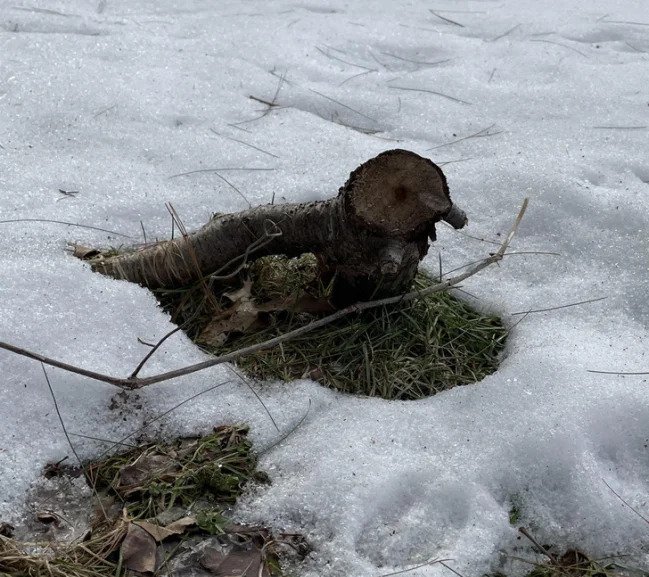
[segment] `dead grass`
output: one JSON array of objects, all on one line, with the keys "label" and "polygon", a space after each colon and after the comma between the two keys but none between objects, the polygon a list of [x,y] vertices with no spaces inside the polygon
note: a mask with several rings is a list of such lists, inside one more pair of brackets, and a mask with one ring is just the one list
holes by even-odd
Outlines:
[{"label": "dead grass", "polygon": [[[193,547],[203,539],[217,539],[219,550],[226,551],[215,562],[231,565],[241,559],[255,563],[260,575],[280,575],[276,543],[281,543],[266,528],[235,525],[228,519],[229,510],[249,480],[266,481],[267,477],[255,470],[256,460],[247,437],[247,427],[221,426],[205,437],[180,439],[169,444],[149,444],[85,466],[88,483],[97,489],[98,499],[87,504],[97,509],[97,520],[82,538],[72,543],[58,540],[30,543],[17,540],[0,534],[0,577],[117,577],[131,573],[134,567],[129,565],[129,549],[134,563],[138,563],[148,555],[151,563],[149,574],[168,574],[176,553],[192,554],[192,548],[183,544],[190,540]],[[146,536],[146,543],[132,536],[135,528]],[[165,568],[155,569],[161,553],[165,558]],[[179,566],[184,569],[196,561],[191,556]],[[72,470],[59,469],[59,475],[71,474]],[[65,522],[66,516],[63,511],[57,515]]]}]

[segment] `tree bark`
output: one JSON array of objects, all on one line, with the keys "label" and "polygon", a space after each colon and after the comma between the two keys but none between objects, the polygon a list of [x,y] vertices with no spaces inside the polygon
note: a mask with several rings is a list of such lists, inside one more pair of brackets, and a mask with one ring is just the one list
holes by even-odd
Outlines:
[{"label": "tree bark", "polygon": [[93,270],[112,277],[136,282],[152,289],[185,287],[234,264],[254,246],[250,259],[273,254],[281,254],[292,257],[308,252],[316,253],[324,272],[334,275],[333,302],[339,306],[360,300],[393,295],[408,290],[417,270],[418,264],[428,250],[428,239],[436,240],[435,224],[443,219],[460,229],[467,223],[466,215],[451,202],[446,180],[440,168],[429,160],[405,150],[393,150],[382,153],[354,170],[336,198],[323,201],[298,204],[266,205],[238,213],[217,216],[199,230],[186,236],[107,258],[100,256],[91,260]]}]

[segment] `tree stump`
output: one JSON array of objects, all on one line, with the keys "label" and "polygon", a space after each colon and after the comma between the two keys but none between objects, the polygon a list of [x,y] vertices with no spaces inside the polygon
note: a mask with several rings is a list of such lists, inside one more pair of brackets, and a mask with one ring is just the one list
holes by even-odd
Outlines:
[{"label": "tree stump", "polygon": [[185,236],[110,257],[97,256],[90,260],[93,270],[118,279],[125,279],[153,289],[186,287],[227,268],[235,268],[246,254],[249,260],[274,253],[293,257],[310,251],[317,256],[323,275],[334,275],[332,302],[338,306],[369,299],[399,294],[409,289],[420,261],[427,253],[429,240],[436,240],[435,224],[443,219],[456,228],[462,228],[467,222],[466,215],[451,202],[446,179],[441,169],[431,161],[409,151],[396,149],[384,152],[364,163],[353,171],[337,197],[323,201],[297,204],[265,205],[238,213],[217,216],[199,230]]}]

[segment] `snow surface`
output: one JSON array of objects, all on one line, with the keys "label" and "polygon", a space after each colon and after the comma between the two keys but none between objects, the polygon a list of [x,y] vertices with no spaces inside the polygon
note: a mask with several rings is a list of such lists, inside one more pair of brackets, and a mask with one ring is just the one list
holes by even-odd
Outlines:
[{"label": "snow surface", "polygon": [[[646,376],[600,375],[587,370],[648,371],[649,283],[649,16],[646,0],[474,0],[326,2],[322,0],[173,1],[169,0],[4,0],[0,7],[0,219],[55,219],[106,228],[132,237],[50,223],[3,223],[0,256],[0,339],[97,371],[126,376],[149,349],[137,340],[155,341],[173,327],[144,288],[98,276],[65,250],[68,240],[103,246],[142,241],[141,222],[149,239],[171,234],[166,202],[172,203],[190,229],[203,224],[213,211],[236,211],[253,204],[331,197],[356,165],[389,148],[408,148],[444,164],[454,200],[469,213],[470,227],[459,233],[443,226],[425,264],[435,269],[439,252],[446,271],[483,257],[495,246],[466,235],[499,242],[526,195],[532,203],[511,250],[559,253],[514,255],[463,284],[474,306],[501,313],[513,329],[501,369],[483,381],[413,403],[343,396],[310,381],[254,385],[284,433],[306,418],[289,438],[264,453],[261,462],[274,484],[250,494],[238,509],[240,518],[306,534],[316,549],[301,571],[304,576],[370,576],[401,570],[436,556],[467,577],[498,568],[500,553],[522,544],[507,517],[513,501],[521,506],[521,520],[541,541],[578,547],[595,557],[623,552],[649,570],[649,526],[612,493],[605,483],[646,516],[649,479],[649,386]],[[118,389],[58,370],[47,369],[69,432],[105,439],[120,439],[181,401],[219,382],[229,382],[185,404],[147,428],[147,434],[164,436],[207,431],[221,422],[249,421],[257,449],[269,448],[280,436],[250,390],[224,366],[131,393],[121,411],[109,408]],[[24,513],[26,492],[45,464],[70,454],[40,364],[0,350],[0,520],[17,522]],[[205,359],[186,337],[177,335],[149,362],[147,375]],[[607,300],[524,317],[512,313],[600,297]],[[73,435],[76,450],[85,457],[98,454],[107,444]],[[411,571],[410,575],[450,574],[436,564]],[[176,174],[215,167],[241,194],[212,172]],[[277,103],[271,111],[250,96]]]}]

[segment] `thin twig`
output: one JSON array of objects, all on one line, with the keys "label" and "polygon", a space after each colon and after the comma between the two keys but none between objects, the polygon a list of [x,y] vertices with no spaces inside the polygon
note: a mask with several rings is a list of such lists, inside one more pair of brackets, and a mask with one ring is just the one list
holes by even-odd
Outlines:
[{"label": "thin twig", "polygon": [[310,411],[312,402],[309,398],[307,409],[305,413],[294,426],[291,427],[287,432],[272,443],[269,446],[259,449],[257,453],[259,455],[265,454],[281,443],[294,433],[303,423],[306,419]]},{"label": "thin twig", "polygon": [[544,43],[555,45],[562,47],[577,53],[588,59],[588,55],[573,47],[559,42],[543,39],[532,39],[531,42],[535,42]]},{"label": "thin twig", "polygon": [[615,130],[643,130],[649,127],[645,125],[639,126],[625,126],[619,125],[621,126],[593,126],[592,129]]},{"label": "thin twig", "polygon": [[265,117],[274,109],[280,109],[284,107],[277,105],[277,99],[282,87],[285,82],[290,84],[286,79],[287,70],[281,75],[278,77],[274,70],[269,73],[279,79],[278,84],[273,97],[271,101],[267,101],[253,96],[249,96],[250,99],[255,100],[266,105],[268,108],[261,115],[251,119],[232,124],[229,126],[238,127],[238,125],[252,123]]},{"label": "thin twig", "polygon": [[428,11],[441,20],[459,27],[465,28],[465,26],[464,25],[460,23],[442,16],[436,12],[431,9]]},{"label": "thin twig", "polygon": [[604,483],[615,496],[625,505],[629,508],[639,517],[646,523],[649,524],[649,519],[637,510],[632,506],[612,488],[606,480],[602,479]]},{"label": "thin twig", "polygon": [[340,83],[339,82],[339,86],[342,86],[348,82],[356,78],[369,74],[373,72],[376,72],[376,70],[367,70],[369,71],[362,72],[351,76],[346,79]]},{"label": "thin twig", "polygon": [[467,105],[471,105],[472,103],[463,100],[443,93],[426,89],[407,87],[398,86],[394,86],[390,85],[389,87],[393,89],[397,89],[407,91],[427,93],[439,96],[455,102],[460,103]]},{"label": "thin twig", "polygon": [[[89,478],[87,472],[85,465],[79,456],[70,438],[59,408],[58,403],[45,367],[42,362],[41,365],[54,406],[63,431],[71,450],[83,471],[86,478]],[[93,492],[101,509],[105,519],[109,518],[103,506],[102,501],[93,486]]]},{"label": "thin twig", "polygon": [[628,376],[640,376],[649,375],[649,371],[639,372],[634,372],[612,371],[586,370],[590,373],[601,374],[617,375]]},{"label": "thin twig", "polygon": [[463,158],[446,161],[438,162],[437,163],[440,167],[443,166],[454,163],[465,162],[471,160],[472,160],[476,157],[466,157],[468,158]]},{"label": "thin twig", "polygon": [[233,366],[228,366],[228,369],[238,377],[248,388],[253,394],[264,409],[271,421],[276,430],[280,433],[280,430],[277,424],[270,411],[265,404],[259,395],[254,389],[248,380],[237,370]]},{"label": "thin twig", "polygon": [[641,26],[649,26],[649,22],[626,21],[614,20],[600,20],[600,21],[605,23],[620,24],[627,24]]},{"label": "thin twig", "polygon": [[262,153],[277,159],[280,157],[276,155],[260,148],[247,142],[228,136],[219,133],[212,128],[209,130],[216,135],[227,139],[244,145],[254,149]]},{"label": "thin twig", "polygon": [[459,577],[464,577],[463,575],[451,567],[443,561],[440,561],[440,564],[446,568]]},{"label": "thin twig", "polygon": [[443,560],[436,559],[433,559],[409,568],[389,573],[380,575],[379,577],[392,577],[396,575],[400,575],[424,567],[436,564],[438,563],[443,564],[444,561],[448,561],[451,559],[441,559]]},{"label": "thin twig", "polygon": [[106,439],[94,436],[87,435],[79,433],[75,433],[71,432],[69,436],[73,436],[95,441],[106,443],[113,445],[122,445],[129,448],[136,448],[137,445],[126,443],[120,442],[116,442],[110,439]]},{"label": "thin twig", "polygon": [[34,222],[58,224],[99,231],[108,233],[125,238],[133,239],[133,237],[119,232],[89,225],[85,225],[71,222],[48,219],[32,218],[21,218],[19,219],[14,219],[0,220],[0,224],[4,224],[26,222]]},{"label": "thin twig", "polygon": [[511,313],[512,316],[517,315],[527,315],[533,313],[545,312],[568,308],[584,304],[592,303],[604,300],[609,297],[599,297],[595,298],[577,302],[567,304],[553,307],[538,309],[533,309],[525,311],[522,311]]},{"label": "thin twig", "polygon": [[489,133],[488,131],[495,126],[495,122],[494,124],[482,129],[477,132],[467,136],[460,138],[456,140],[441,144],[431,148],[426,149],[427,151],[438,149],[442,147],[447,146],[466,140],[473,138],[477,138],[494,136],[502,133],[504,131],[493,132],[495,133]]},{"label": "thin twig", "polygon": [[491,42],[495,42],[507,36],[521,26],[521,24],[519,23],[506,31],[503,33],[495,37],[490,40],[487,41]]},{"label": "thin twig", "polygon": [[97,118],[97,117],[110,111],[118,106],[117,104],[113,104],[113,105],[101,110],[95,114],[94,113],[93,118]]},{"label": "thin twig", "polygon": [[528,532],[526,528],[521,527],[517,530],[522,534],[529,540],[538,548],[538,552],[548,557],[552,563],[558,566],[559,563],[556,557],[549,552],[546,548],[539,544],[537,540]]},{"label": "thin twig", "polygon": [[342,63],[366,70],[368,72],[376,72],[376,69],[372,69],[368,67],[344,60],[328,53],[323,50],[317,46],[315,48],[321,53],[328,58],[333,59]]},{"label": "thin twig", "polygon": [[309,90],[314,93],[332,102],[337,104],[342,107],[376,123],[378,122],[373,118],[349,106],[322,93],[310,88]]},{"label": "thin twig", "polygon": [[248,199],[237,187],[224,177],[218,172],[214,171],[214,173],[217,177],[223,181],[239,194],[244,201],[248,204],[249,208],[252,208],[252,204]]},{"label": "thin twig", "polygon": [[170,337],[183,328],[183,325],[180,325],[169,332],[161,338],[145,356],[128,378],[132,379],[136,378],[138,374],[147,362],[164,342]]},{"label": "thin twig", "polygon": [[183,176],[186,176],[199,173],[204,173],[230,171],[273,171],[277,169],[273,168],[267,168],[245,167],[221,167],[219,168],[199,169],[181,173],[175,174],[168,177],[168,179],[171,179]]},{"label": "thin twig", "polygon": [[436,61],[420,61],[403,57],[393,53],[387,52],[382,52],[380,53],[402,61],[409,62],[414,64],[430,66],[434,66],[438,65],[443,64],[452,60],[453,59],[447,59]]},{"label": "thin twig", "polygon": [[58,418],[65,436],[67,440],[71,450],[79,463],[79,464],[83,469],[83,463],[75,449],[68,434],[65,424],[59,409],[57,400],[55,395],[45,367],[42,362],[41,365],[53,402]]},{"label": "thin twig", "polygon": [[[537,251],[522,251],[520,252],[508,252],[502,255],[503,257],[507,256],[526,255],[530,254],[537,255],[542,255],[561,256],[560,253],[547,252]],[[477,260],[462,265],[444,273],[446,277],[447,276],[457,271],[468,267],[483,261],[481,260]],[[535,312],[533,311],[526,311],[524,314],[529,314],[529,312]],[[524,313],[512,313],[515,314],[522,314]],[[484,242],[490,242],[489,240]]]}]

